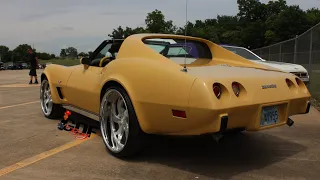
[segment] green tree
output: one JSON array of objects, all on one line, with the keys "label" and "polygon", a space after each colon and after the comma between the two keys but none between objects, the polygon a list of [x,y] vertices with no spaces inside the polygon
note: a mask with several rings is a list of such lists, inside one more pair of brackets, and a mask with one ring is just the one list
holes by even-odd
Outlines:
[{"label": "green tree", "polygon": [[267,28],[267,35],[272,35],[273,33],[272,39],[268,38],[267,41],[268,44],[286,40],[292,38],[293,38],[297,35],[301,34],[310,28],[310,26],[308,22],[307,16],[305,12],[297,6],[289,6],[278,14],[274,16],[269,18],[266,22]]},{"label": "green tree", "polygon": [[137,27],[133,29],[129,27],[126,27],[124,30],[121,26],[117,27],[119,28],[113,29],[112,33],[107,36],[111,37],[113,39],[122,39],[126,38],[131,35],[133,34],[142,33],[148,32],[142,27]]},{"label": "green tree", "polygon": [[125,37],[124,30],[121,26],[117,27],[119,28],[113,29],[112,33],[107,36],[114,38],[112,39],[121,39]]},{"label": "green tree", "polygon": [[177,29],[177,28],[173,23],[171,20],[167,21],[166,22],[165,17],[162,12],[156,9],[150,13],[149,12],[145,20],[145,22],[147,27],[146,28],[147,31],[153,33],[175,33]]},{"label": "green tree", "polygon": [[[29,48],[33,48],[30,45],[26,44],[22,44],[18,46],[12,51],[13,60],[14,62],[21,61],[26,61],[27,59],[26,60],[27,51]],[[34,52],[36,52],[35,50],[34,48]]]},{"label": "green tree", "polygon": [[87,53],[81,52],[77,55],[83,57],[87,57],[89,55]]},{"label": "green tree", "polygon": [[60,56],[61,58],[65,58],[67,56],[66,49],[61,49]]},{"label": "green tree", "polygon": [[[217,30],[216,26],[211,25],[207,25],[205,21],[201,21],[199,20],[194,24],[190,22],[187,23],[187,32],[185,32],[185,29],[186,28],[179,28],[176,32],[176,34],[183,35],[188,34],[186,35],[191,36],[207,39],[214,42],[218,43],[220,42],[219,38],[217,34]],[[207,22],[209,22],[208,20]]]},{"label": "green tree", "polygon": [[88,54],[89,58],[91,56],[93,52],[91,51],[89,51]]},{"label": "green tree", "polygon": [[314,26],[319,23],[320,23],[320,10],[317,8],[310,8],[312,9],[308,9],[306,12],[307,19],[309,23],[310,26]]},{"label": "green tree", "polygon": [[254,0],[237,0],[239,11],[237,15],[241,18],[240,19],[244,21],[249,22],[255,21],[263,19],[264,16],[265,18],[265,5],[263,5],[260,1]]},{"label": "green tree", "polygon": [[38,52],[40,53],[37,53],[38,58],[42,60],[50,60],[51,59],[51,55],[48,53],[42,52]]},{"label": "green tree", "polygon": [[68,47],[66,50],[66,52],[67,56],[72,58],[76,58],[78,54],[77,49],[73,47]]},{"label": "green tree", "polygon": [[5,62],[6,62],[10,61],[11,57],[10,59],[9,52],[9,48],[6,46],[1,45],[0,48],[0,61]]}]

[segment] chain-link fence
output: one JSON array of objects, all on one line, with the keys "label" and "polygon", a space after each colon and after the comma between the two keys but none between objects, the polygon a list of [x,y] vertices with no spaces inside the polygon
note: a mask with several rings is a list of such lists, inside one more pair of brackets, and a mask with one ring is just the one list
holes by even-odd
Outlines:
[{"label": "chain-link fence", "polygon": [[290,63],[299,64],[306,68],[309,74],[310,78],[310,82],[308,86],[311,93],[314,97],[320,100],[320,23],[295,38],[262,48],[251,50],[255,53],[264,59],[271,61],[274,61]]}]

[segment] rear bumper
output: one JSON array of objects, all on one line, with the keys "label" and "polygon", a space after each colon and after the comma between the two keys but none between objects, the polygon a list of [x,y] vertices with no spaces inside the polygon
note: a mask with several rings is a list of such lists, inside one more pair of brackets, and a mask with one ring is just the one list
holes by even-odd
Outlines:
[{"label": "rear bumper", "polygon": [[[208,134],[222,132],[232,129],[236,129],[240,128],[249,131],[258,131],[278,127],[287,124],[290,116],[300,114],[304,114],[309,113],[310,109],[310,102],[305,99],[294,99],[294,100],[283,102],[278,102],[263,104],[244,106],[235,107],[227,109],[220,110],[198,109],[194,109],[187,112],[187,119],[180,125],[184,127],[184,132],[171,133],[169,134],[176,135],[195,135]],[[277,123],[269,125],[261,125],[262,107],[273,106],[277,107],[279,115],[279,120]]]},{"label": "rear bumper", "polygon": [[[228,120],[229,120],[228,116],[223,116],[220,121],[221,121],[220,124],[220,128],[219,132],[224,132],[228,130]],[[292,120],[288,117],[286,120],[281,123],[273,125],[274,126],[267,127],[270,128],[280,126],[286,124],[292,123]],[[305,114],[309,113],[311,105],[311,104],[308,100],[307,102],[307,106],[304,113],[302,113],[300,114]],[[262,128],[258,128],[255,130],[259,130]]]}]

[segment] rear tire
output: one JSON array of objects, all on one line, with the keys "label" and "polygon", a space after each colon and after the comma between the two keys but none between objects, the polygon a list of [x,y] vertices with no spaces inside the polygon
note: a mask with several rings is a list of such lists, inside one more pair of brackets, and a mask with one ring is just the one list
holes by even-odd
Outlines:
[{"label": "rear tire", "polygon": [[40,102],[42,111],[46,118],[52,119],[61,118],[63,115],[63,109],[60,104],[57,104],[53,103],[49,81],[46,79],[45,79],[41,82],[40,91]]},{"label": "rear tire", "polygon": [[139,152],[142,149],[146,142],[146,134],[141,130],[134,108],[130,99],[128,95],[125,90],[121,87],[116,85],[108,88],[105,92],[103,97],[101,101],[100,110],[100,128],[103,140],[106,147],[109,153],[116,157],[120,158],[132,156]]}]

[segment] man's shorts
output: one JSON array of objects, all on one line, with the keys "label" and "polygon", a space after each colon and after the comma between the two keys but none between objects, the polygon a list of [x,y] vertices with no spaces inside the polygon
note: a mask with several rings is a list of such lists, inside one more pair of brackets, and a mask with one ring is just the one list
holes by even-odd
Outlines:
[{"label": "man's shorts", "polygon": [[37,68],[33,67],[30,69],[29,75],[32,76],[37,76],[36,69]]}]

